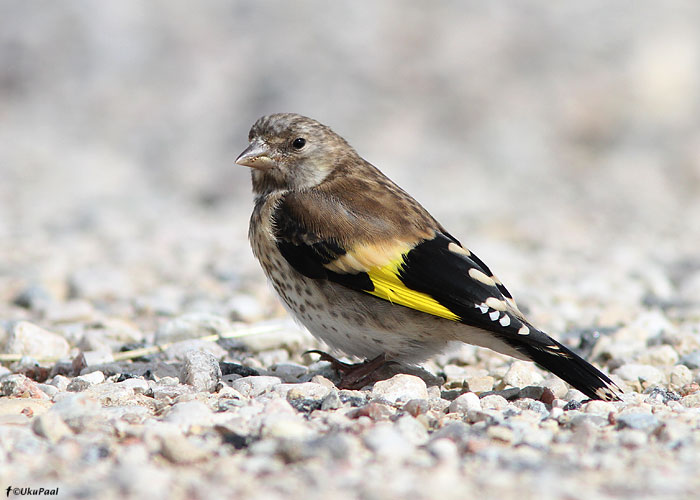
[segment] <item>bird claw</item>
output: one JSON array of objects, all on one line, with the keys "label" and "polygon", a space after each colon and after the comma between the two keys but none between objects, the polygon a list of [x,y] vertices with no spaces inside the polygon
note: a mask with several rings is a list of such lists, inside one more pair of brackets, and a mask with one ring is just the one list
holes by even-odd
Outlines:
[{"label": "bird claw", "polygon": [[392,363],[392,361],[387,361],[385,355],[381,354],[373,359],[358,363],[353,364],[340,361],[332,356],[322,351],[313,349],[307,351],[302,354],[318,354],[321,360],[330,362],[333,368],[341,374],[341,379],[337,386],[340,389],[347,389],[356,390],[380,380],[377,376],[377,372],[385,365]]},{"label": "bird claw", "polygon": [[325,352],[316,349],[312,349],[304,352],[302,355],[313,354],[317,354],[320,356],[320,360],[330,362],[333,368],[340,372],[346,371],[351,369],[358,364],[354,364],[343,362]]}]

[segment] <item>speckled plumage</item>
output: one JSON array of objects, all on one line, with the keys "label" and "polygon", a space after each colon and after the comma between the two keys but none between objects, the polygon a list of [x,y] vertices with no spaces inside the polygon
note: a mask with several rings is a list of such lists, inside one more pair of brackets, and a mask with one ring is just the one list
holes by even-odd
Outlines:
[{"label": "speckled plumage", "polygon": [[292,314],[316,336],[344,354],[371,359],[383,355],[388,361],[419,362],[442,350],[451,341],[460,341],[489,348],[509,355],[538,362],[592,398],[616,400],[619,389],[601,372],[526,321],[507,289],[480,259],[460,244],[421,205],[369,163],[362,159],[343,138],[314,120],[295,114],[277,114],[263,117],[254,124],[249,135],[250,146],[236,160],[239,164],[251,167],[255,204],[248,232],[253,251],[270,281]]}]

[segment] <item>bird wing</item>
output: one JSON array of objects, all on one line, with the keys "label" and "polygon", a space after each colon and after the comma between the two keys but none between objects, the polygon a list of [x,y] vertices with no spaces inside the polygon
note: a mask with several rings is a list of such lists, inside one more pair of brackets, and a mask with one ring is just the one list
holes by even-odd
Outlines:
[{"label": "bird wing", "polygon": [[[274,235],[280,252],[293,268],[303,275],[313,279],[324,279],[405,307],[489,331],[501,340],[570,383],[590,397],[615,401],[619,389],[609,378],[563,345],[529,324],[506,288],[484,263],[435,222],[434,227],[416,227],[402,234],[394,231],[385,237],[379,236],[382,228],[372,224],[371,219],[348,210],[336,200],[323,209],[325,219],[309,218],[318,208],[317,203],[306,204],[292,198],[281,201],[273,215]],[[347,237],[342,228],[357,227],[358,223],[364,226],[363,234],[372,234],[372,238]],[[411,227],[410,220],[406,220],[405,227]],[[359,217],[361,221],[346,220]]]},{"label": "bird wing", "polygon": [[[375,237],[370,241],[354,238],[350,242],[341,230],[333,231],[333,226],[343,224],[338,214],[348,213],[344,210],[324,211],[327,216],[322,227],[315,221],[304,220],[296,200],[283,200],[274,213],[274,233],[279,250],[292,267],[305,276],[315,279],[326,279],[358,291],[429,314],[493,331],[503,335],[527,336],[531,330],[507,289],[481,260],[440,227],[419,230],[403,235],[393,234],[386,238]],[[363,218],[363,224],[368,225],[367,219]]]}]

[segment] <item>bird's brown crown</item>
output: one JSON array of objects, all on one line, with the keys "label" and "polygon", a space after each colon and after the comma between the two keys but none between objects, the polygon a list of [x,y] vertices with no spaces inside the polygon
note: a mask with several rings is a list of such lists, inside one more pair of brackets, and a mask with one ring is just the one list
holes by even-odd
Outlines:
[{"label": "bird's brown crown", "polygon": [[292,113],[280,113],[260,117],[252,127],[249,133],[250,147],[236,160],[240,164],[252,167],[253,187],[256,194],[263,194],[282,189],[293,190],[314,187],[321,183],[340,165],[359,158],[357,154],[345,140],[326,126],[310,118]]}]

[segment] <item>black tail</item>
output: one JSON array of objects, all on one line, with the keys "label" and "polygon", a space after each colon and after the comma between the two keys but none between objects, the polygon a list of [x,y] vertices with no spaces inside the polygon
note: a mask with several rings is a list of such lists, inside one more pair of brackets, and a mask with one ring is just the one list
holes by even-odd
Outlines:
[{"label": "black tail", "polygon": [[589,363],[563,345],[542,333],[549,341],[545,344],[522,342],[512,346],[535,362],[559,377],[592,399],[611,401],[619,401],[622,391],[611,379]]}]

